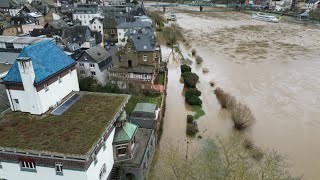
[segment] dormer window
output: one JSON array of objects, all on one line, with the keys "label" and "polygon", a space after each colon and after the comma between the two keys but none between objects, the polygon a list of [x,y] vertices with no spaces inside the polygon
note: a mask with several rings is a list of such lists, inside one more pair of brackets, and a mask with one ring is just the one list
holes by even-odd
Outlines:
[{"label": "dormer window", "polygon": [[58,82],[61,83],[62,82],[61,77],[61,75],[59,75],[58,78]]},{"label": "dormer window", "polygon": [[36,169],[36,167],[35,162],[31,161],[20,161],[21,170],[22,169]]},{"label": "dormer window", "polygon": [[56,163],[55,164],[55,169],[57,174],[62,173],[63,172],[62,163],[58,162]]},{"label": "dormer window", "polygon": [[47,82],[46,84],[45,82],[44,87],[45,91],[47,92],[49,90]]}]

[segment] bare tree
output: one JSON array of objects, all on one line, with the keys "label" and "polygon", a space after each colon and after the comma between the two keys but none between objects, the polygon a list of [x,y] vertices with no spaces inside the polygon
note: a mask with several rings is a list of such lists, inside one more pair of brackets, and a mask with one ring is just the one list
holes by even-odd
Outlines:
[{"label": "bare tree", "polygon": [[234,122],[234,126],[235,128],[240,130],[250,126],[255,122],[255,118],[251,111],[247,106],[243,104],[239,103],[233,108],[232,113],[232,121]]}]

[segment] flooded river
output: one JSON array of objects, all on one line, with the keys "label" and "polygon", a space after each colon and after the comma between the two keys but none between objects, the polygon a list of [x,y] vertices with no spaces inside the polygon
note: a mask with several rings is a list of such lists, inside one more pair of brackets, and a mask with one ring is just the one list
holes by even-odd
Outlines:
[{"label": "flooded river", "polygon": [[[191,53],[191,49],[195,48],[204,61],[200,66],[193,63],[193,71],[199,75],[201,81],[197,86],[202,92],[203,108],[206,113],[198,122],[201,136],[208,138],[218,135],[229,135],[234,132],[228,113],[220,108],[209,82],[213,80],[221,87],[235,96],[240,101],[248,105],[257,119],[256,123],[249,129],[248,134],[256,145],[264,149],[274,149],[287,155],[292,165],[292,171],[299,174],[304,174],[304,179],[320,179],[320,145],[318,141],[320,134],[320,28],[313,25],[305,25],[283,22],[274,24],[260,21],[252,20],[249,14],[237,12],[224,12],[206,8],[203,14],[196,12],[197,9],[191,8],[187,9],[169,9],[177,14],[179,26],[183,28],[186,39],[191,46],[181,47],[185,54]],[[171,61],[168,63],[169,77],[166,102],[167,106],[164,121],[164,131],[159,148],[169,140],[179,140],[183,143],[186,138],[186,115],[193,114],[184,103],[183,86],[180,82],[180,66],[179,61]],[[193,139],[192,147],[197,149],[203,140]],[[151,172],[156,171],[158,158],[162,158],[160,153],[155,159],[155,164]],[[170,50],[163,47],[163,54],[165,59]],[[201,72],[204,66],[211,71],[205,74]]]}]

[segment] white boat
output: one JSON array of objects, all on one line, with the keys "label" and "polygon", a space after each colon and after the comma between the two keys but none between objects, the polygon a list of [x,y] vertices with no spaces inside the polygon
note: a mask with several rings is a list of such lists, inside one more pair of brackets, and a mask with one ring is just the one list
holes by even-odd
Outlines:
[{"label": "white boat", "polygon": [[278,20],[275,16],[271,15],[266,15],[258,13],[256,14],[252,14],[252,18],[258,20],[266,21],[268,22],[272,22],[276,23],[279,22],[279,18]]}]

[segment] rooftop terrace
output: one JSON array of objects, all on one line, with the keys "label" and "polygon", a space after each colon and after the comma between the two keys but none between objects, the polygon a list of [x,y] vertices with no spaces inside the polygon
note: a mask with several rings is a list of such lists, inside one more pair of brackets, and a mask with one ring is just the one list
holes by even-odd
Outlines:
[{"label": "rooftop terrace", "polygon": [[40,153],[51,154],[49,153],[83,157],[89,154],[97,142],[99,141],[103,134],[114,121],[116,116],[122,109],[130,96],[124,95],[89,93],[81,93],[81,98],[70,108],[60,116],[53,116],[48,113],[41,116],[37,116],[26,113],[13,112],[7,113],[0,117],[0,148],[16,149],[18,151],[36,151]]}]

